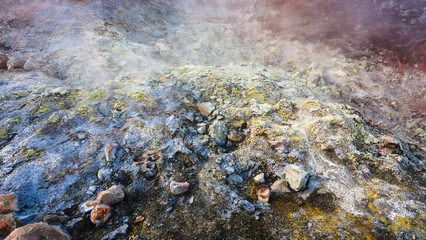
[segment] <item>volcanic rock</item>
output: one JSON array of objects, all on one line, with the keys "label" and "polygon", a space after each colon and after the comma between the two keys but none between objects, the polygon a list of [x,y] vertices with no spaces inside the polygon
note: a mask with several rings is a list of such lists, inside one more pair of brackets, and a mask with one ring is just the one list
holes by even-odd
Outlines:
[{"label": "volcanic rock", "polygon": [[197,106],[203,116],[207,116],[206,117],[210,115],[216,108],[212,103],[208,102],[205,102],[197,104]]},{"label": "volcanic rock", "polygon": [[309,177],[308,173],[301,167],[293,164],[292,164],[285,166],[285,179],[289,184],[290,188],[296,191],[298,191],[302,190],[305,186]]},{"label": "volcanic rock", "polygon": [[19,228],[15,229],[5,240],[29,240],[42,239],[67,240],[72,239],[62,229],[56,226],[50,226],[44,223],[36,223],[34,224],[29,224]]}]

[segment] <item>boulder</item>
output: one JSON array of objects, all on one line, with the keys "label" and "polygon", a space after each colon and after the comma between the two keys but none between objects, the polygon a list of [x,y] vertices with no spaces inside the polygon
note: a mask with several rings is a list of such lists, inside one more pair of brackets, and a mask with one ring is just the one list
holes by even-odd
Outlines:
[{"label": "boulder", "polygon": [[30,71],[35,71],[40,69],[40,65],[37,61],[30,59],[28,60],[27,60],[23,67],[25,69],[23,70]]},{"label": "boulder", "polygon": [[25,240],[44,239],[67,240],[72,239],[62,229],[56,226],[51,226],[44,223],[36,223],[34,224],[29,224],[19,228],[15,229],[5,240]]},{"label": "boulder", "polygon": [[5,214],[13,212],[17,210],[18,209],[16,199],[16,197],[14,193],[8,193],[10,194],[0,195],[0,214]]},{"label": "boulder", "polygon": [[189,190],[189,183],[187,182],[178,182],[172,181],[170,184],[170,189],[172,193],[172,194],[177,195],[182,194]]},{"label": "boulder", "polygon": [[125,195],[120,186],[114,185],[108,189],[99,193],[97,197],[97,204],[105,204],[111,206],[115,205],[123,200]]},{"label": "boulder", "polygon": [[7,63],[7,69],[10,70],[19,69],[23,69],[24,66],[27,61],[28,60],[17,58],[11,58],[13,59],[9,59],[9,61]]},{"label": "boulder", "polygon": [[290,188],[296,191],[299,191],[305,188],[309,175],[302,167],[292,164],[285,166],[285,179],[289,184]]}]

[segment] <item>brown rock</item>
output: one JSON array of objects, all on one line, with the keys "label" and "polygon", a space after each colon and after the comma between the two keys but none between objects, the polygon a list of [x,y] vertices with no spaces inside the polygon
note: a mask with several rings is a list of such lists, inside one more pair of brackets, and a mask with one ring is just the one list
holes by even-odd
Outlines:
[{"label": "brown rock", "polygon": [[274,182],[271,187],[272,192],[277,193],[290,193],[291,191],[289,187],[288,188],[288,184],[285,180],[281,179]]},{"label": "brown rock", "polygon": [[7,63],[9,60],[8,56],[4,54],[0,54],[0,70],[3,70],[7,69]]},{"label": "brown rock", "polygon": [[0,215],[0,238],[6,238],[13,230],[17,228],[19,224],[19,220],[18,220],[11,214],[7,214],[3,215]]},{"label": "brown rock", "polygon": [[100,204],[105,204],[111,206],[112,206],[120,202],[124,199],[124,193],[120,187],[116,185],[114,185],[108,189],[99,193],[97,197],[97,203]]},{"label": "brown rock", "polygon": [[260,189],[258,192],[258,200],[263,203],[267,203],[269,200],[270,194],[270,190],[268,189]]},{"label": "brown rock", "polygon": [[16,197],[14,193],[8,193],[10,194],[0,195],[0,214],[5,214],[13,212],[17,210],[18,210],[16,199]]},{"label": "brown rock", "polygon": [[19,228],[15,229],[5,240],[29,240],[42,239],[67,240],[71,239],[63,230],[58,227],[54,226],[50,226],[44,223],[37,223],[33,224],[29,224]]},{"label": "brown rock", "polygon": [[47,215],[43,217],[43,222],[45,222],[49,224],[56,223],[62,222],[61,221],[61,217],[55,214],[50,214],[52,215]]},{"label": "brown rock", "polygon": [[143,221],[145,218],[141,216],[137,216],[134,222],[134,223],[138,223]]},{"label": "brown rock", "polygon": [[205,102],[197,104],[197,106],[202,115],[207,117],[208,116],[216,109],[214,105],[212,103],[208,102]]},{"label": "brown rock", "polygon": [[92,210],[90,218],[91,222],[97,225],[95,226],[100,226],[104,224],[104,223],[108,221],[111,215],[111,210],[109,206],[108,205],[100,204],[99,204]]}]

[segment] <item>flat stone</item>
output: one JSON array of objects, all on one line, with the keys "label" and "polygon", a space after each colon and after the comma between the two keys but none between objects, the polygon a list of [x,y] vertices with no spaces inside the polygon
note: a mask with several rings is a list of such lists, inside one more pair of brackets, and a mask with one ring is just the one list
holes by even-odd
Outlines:
[{"label": "flat stone", "polygon": [[0,215],[0,238],[6,238],[13,230],[17,228],[19,224],[19,220],[15,218],[13,214],[3,214],[5,215]]},{"label": "flat stone", "polygon": [[120,186],[116,185],[114,185],[108,189],[99,193],[97,197],[97,204],[105,204],[111,206],[113,206],[124,200],[125,195]]},{"label": "flat stone", "polygon": [[96,226],[100,226],[107,222],[111,216],[111,211],[110,206],[102,204],[98,204],[94,209],[93,207],[90,217],[90,219],[92,223],[96,224]]},{"label": "flat stone", "polygon": [[182,194],[189,190],[189,183],[187,182],[178,182],[172,181],[170,184],[170,189],[172,193],[172,194],[177,195]]},{"label": "flat stone", "polygon": [[29,224],[19,228],[15,229],[5,240],[25,240],[44,239],[67,240],[71,239],[69,235],[63,231],[60,227],[56,226],[50,226],[44,223],[36,223],[34,224]]},{"label": "flat stone", "polygon": [[288,184],[285,180],[281,179],[274,182],[271,187],[271,191],[275,193],[290,193],[291,191],[289,187],[288,188]]},{"label": "flat stone", "polygon": [[129,224],[124,224],[124,225],[111,232],[103,237],[102,240],[111,240],[115,239],[119,236],[121,236],[125,235],[129,226],[127,225]]},{"label": "flat stone", "polygon": [[290,188],[296,191],[299,191],[306,187],[305,186],[309,177],[309,175],[302,167],[292,164],[285,166],[285,179],[289,184]]},{"label": "flat stone", "polygon": [[205,102],[197,104],[197,106],[203,116],[207,116],[206,117],[210,115],[216,108],[212,103],[208,102]]},{"label": "flat stone", "polygon": [[0,214],[5,214],[17,211],[18,209],[18,208],[15,195],[12,191],[12,193],[1,195],[0,196]]}]

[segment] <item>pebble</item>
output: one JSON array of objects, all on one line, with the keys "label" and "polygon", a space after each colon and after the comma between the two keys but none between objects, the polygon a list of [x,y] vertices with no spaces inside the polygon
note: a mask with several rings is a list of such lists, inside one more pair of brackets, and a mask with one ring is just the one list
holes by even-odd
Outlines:
[{"label": "pebble", "polygon": [[291,191],[288,186],[288,184],[285,180],[281,179],[274,182],[271,187],[271,191],[275,193],[290,193]]},{"label": "pebble", "polygon": [[285,166],[285,179],[289,184],[290,188],[296,191],[299,191],[305,188],[309,176],[308,174],[302,167],[292,164]]},{"label": "pebble", "polygon": [[143,174],[144,178],[148,180],[152,180],[156,175],[157,172],[156,167],[156,163],[152,162],[143,162],[143,163],[140,169]]},{"label": "pebble", "polygon": [[194,113],[190,112],[188,113],[187,113],[185,117],[187,118],[185,119],[187,119],[191,122],[193,122],[195,119]]},{"label": "pebble", "polygon": [[134,222],[134,223],[138,223],[144,221],[145,218],[141,216],[137,216]]},{"label": "pebble", "polygon": [[170,189],[172,193],[172,194],[177,195],[182,194],[188,191],[189,189],[189,183],[187,182],[178,182],[172,181],[170,184]]},{"label": "pebble", "polygon": [[269,200],[270,194],[270,190],[268,189],[260,189],[257,194],[258,196],[258,200],[263,203],[267,203]]},{"label": "pebble", "polygon": [[201,116],[197,116],[195,119],[196,123],[197,121],[198,123],[203,121],[203,118]]},{"label": "pebble", "polygon": [[105,204],[111,206],[113,206],[124,200],[125,195],[124,192],[123,192],[121,187],[117,185],[114,185],[108,189],[99,193],[97,197],[97,204]]},{"label": "pebble", "polygon": [[257,183],[264,183],[265,181],[265,177],[264,179],[265,174],[263,173],[261,173],[259,174],[254,177],[254,181]]},{"label": "pebble", "polygon": [[207,117],[208,116],[216,109],[214,105],[212,103],[208,102],[204,102],[197,104],[197,106],[203,116]]},{"label": "pebble", "polygon": [[69,235],[63,231],[60,227],[56,226],[50,226],[44,223],[36,223],[34,224],[29,224],[19,228],[15,229],[5,240],[21,240],[40,239],[44,239],[65,240],[69,240],[71,239]]},{"label": "pebble", "polygon": [[107,222],[111,216],[111,211],[110,206],[102,204],[98,204],[94,209],[93,207],[90,217],[90,219],[92,223],[96,224],[96,226],[100,226]]},{"label": "pebble", "polygon": [[17,203],[16,201],[16,197],[15,193],[12,192],[12,193],[1,195],[0,196],[0,214],[5,214],[17,211],[18,209]]},{"label": "pebble", "polygon": [[13,230],[17,228],[19,224],[19,220],[15,218],[12,214],[3,214],[5,215],[0,215],[0,238],[6,238]]},{"label": "pebble", "polygon": [[197,123],[197,132],[200,134],[206,134],[207,132],[207,124],[203,123],[199,123],[198,125]]}]

